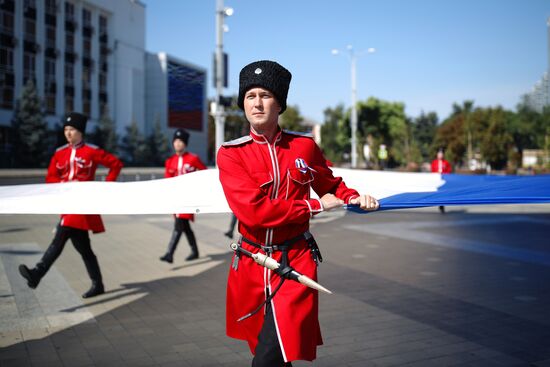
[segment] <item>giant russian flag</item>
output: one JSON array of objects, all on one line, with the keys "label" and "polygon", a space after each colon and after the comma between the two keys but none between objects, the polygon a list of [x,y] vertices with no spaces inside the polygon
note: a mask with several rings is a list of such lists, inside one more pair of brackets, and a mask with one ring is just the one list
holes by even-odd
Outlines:
[{"label": "giant russian flag", "polygon": [[[226,213],[230,212],[218,178],[218,170],[210,169],[167,179],[133,182],[73,182],[57,184],[41,184],[4,186],[0,187],[0,214],[58,214],[62,213],[85,214],[161,214],[184,213]],[[334,169],[335,176],[341,176],[349,187],[355,188],[361,193],[367,193],[379,199],[381,210],[387,210],[418,207],[461,205],[533,203],[550,203],[550,175],[528,176],[474,176],[470,175],[423,173],[411,173],[341,169]],[[362,211],[350,207],[358,213]]]}]

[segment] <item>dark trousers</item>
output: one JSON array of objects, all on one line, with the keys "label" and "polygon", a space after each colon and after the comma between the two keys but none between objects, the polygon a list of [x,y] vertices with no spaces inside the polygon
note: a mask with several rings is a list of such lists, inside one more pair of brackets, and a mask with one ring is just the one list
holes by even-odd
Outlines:
[{"label": "dark trousers", "polygon": [[198,250],[195,236],[190,226],[189,220],[180,218],[176,218],[175,221],[174,228],[170,242],[168,248],[168,253],[173,256],[179,242],[182,233],[185,233],[186,237],[193,252],[197,252]]},{"label": "dark trousers", "polygon": [[266,306],[266,313],[264,317],[264,323],[258,337],[258,343],[255,350],[255,355],[252,362],[252,367],[292,367],[291,362],[285,363],[279,343],[273,314],[271,306],[271,301]]},{"label": "dark trousers", "polygon": [[87,230],[82,230],[58,225],[56,231],[54,238],[40,261],[36,266],[40,276],[43,276],[50,268],[62,252],[67,241],[70,239],[76,249],[82,257],[88,273],[92,281],[102,283],[102,276],[97,259],[91,248],[89,235]]},{"label": "dark trousers", "polygon": [[237,222],[237,218],[233,213],[232,216],[230,224],[228,232],[233,233]]}]

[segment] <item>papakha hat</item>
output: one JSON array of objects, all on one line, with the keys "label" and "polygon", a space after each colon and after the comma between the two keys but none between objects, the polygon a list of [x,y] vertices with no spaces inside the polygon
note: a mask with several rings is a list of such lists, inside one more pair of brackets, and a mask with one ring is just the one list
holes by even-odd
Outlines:
[{"label": "papakha hat", "polygon": [[80,113],[76,112],[70,112],[65,118],[64,122],[63,123],[63,127],[69,126],[73,127],[83,133],[85,132],[86,126],[88,119],[88,117]]},{"label": "papakha hat", "polygon": [[287,109],[286,101],[289,87],[292,76],[288,70],[276,62],[267,60],[261,60],[246,65],[241,71],[239,77],[239,94],[237,104],[244,111],[244,96],[249,89],[256,87],[260,87],[268,90],[273,93],[281,108],[280,115]]}]

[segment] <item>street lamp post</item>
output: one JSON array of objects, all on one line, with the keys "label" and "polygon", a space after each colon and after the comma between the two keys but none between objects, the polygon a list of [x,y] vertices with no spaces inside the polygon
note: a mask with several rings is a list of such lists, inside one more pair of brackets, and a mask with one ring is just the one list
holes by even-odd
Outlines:
[{"label": "street lamp post", "polygon": [[223,42],[223,34],[227,27],[224,23],[224,17],[233,15],[233,9],[224,7],[224,0],[217,0],[216,15],[216,39],[215,76],[216,74],[215,83],[216,90],[215,111],[214,115],[215,121],[215,153],[220,148],[224,141],[225,120],[226,114],[224,110],[224,106],[220,103],[224,85],[225,74],[224,65]]},{"label": "street lamp post", "polygon": [[[347,48],[350,58],[351,64],[351,164],[352,168],[357,168],[357,142],[356,138],[357,126],[358,123],[357,118],[357,110],[356,106],[357,100],[356,73],[356,65],[358,56],[360,56],[365,53],[373,53],[377,50],[374,48],[368,48],[367,50],[356,52],[351,45],[348,45]],[[340,54],[340,50],[337,49],[333,49],[331,54],[336,55]]]}]

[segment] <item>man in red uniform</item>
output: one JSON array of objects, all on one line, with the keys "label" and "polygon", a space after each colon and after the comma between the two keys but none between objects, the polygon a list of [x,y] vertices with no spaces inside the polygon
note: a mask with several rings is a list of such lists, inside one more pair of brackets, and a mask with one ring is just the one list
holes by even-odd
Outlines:
[{"label": "man in red uniform", "polygon": [[439,149],[437,153],[437,158],[432,161],[431,166],[431,171],[435,173],[451,173],[452,169],[450,164],[448,161],[444,159],[444,153],[443,149]]},{"label": "man in red uniform", "polygon": [[[105,181],[115,181],[123,165],[117,157],[91,144],[85,143],[83,139],[87,121],[87,117],[79,113],[71,112],[64,121],[64,134],[68,144],[57,149],[51,160],[46,177],[46,183],[56,183],[74,181],[93,181],[98,164],[108,167],[109,171]],[[92,287],[81,297],[88,298],[104,293],[104,287],[101,273],[97,259],[91,247],[88,231],[99,233],[105,231],[101,217],[97,215],[86,215],[64,214],[57,226],[54,239],[39,262],[31,269],[24,265],[19,265],[19,271],[26,280],[29,287],[34,289],[61,253],[69,238],[76,249],[81,255],[92,282]]]},{"label": "man in red uniform", "polygon": [[[174,134],[173,139],[173,146],[176,153],[165,161],[165,177],[169,178],[200,170],[206,169],[206,167],[197,155],[192,154],[186,150],[188,143],[189,135],[184,129],[177,129]],[[189,221],[194,219],[194,214],[175,214],[175,220],[174,229],[168,247],[166,254],[159,259],[172,264],[173,260],[173,256],[179,242],[182,232],[184,232],[191,248],[191,254],[185,259],[188,261],[196,259],[199,257],[198,249],[194,233],[191,228]]]},{"label": "man in red uniform", "polygon": [[[287,94],[291,78],[290,72],[277,63],[270,61],[257,61],[241,69],[238,103],[250,124],[250,135],[225,143],[219,151],[217,159],[222,187],[230,207],[238,219],[241,238],[239,245],[253,253],[260,251],[316,280],[319,251],[308,230],[310,218],[315,214],[348,204],[357,205],[366,210],[376,210],[379,205],[375,198],[360,194],[346,186],[341,178],[335,178],[319,148],[311,137],[281,130],[278,124],[278,116],[285,111]],[[252,366],[291,366],[290,361],[302,359],[310,361],[316,359],[316,349],[322,342],[318,318],[318,293],[294,281],[283,282],[278,274],[258,265],[249,257],[235,255],[228,277],[226,318],[227,334],[231,337],[246,340],[254,357]],[[239,323],[239,318],[257,308],[264,302],[265,307]],[[310,188],[314,189],[321,199],[310,199]]]},{"label": "man in red uniform", "polygon": [[[432,173],[448,174],[452,171],[450,163],[446,160],[444,158],[444,152],[442,148],[438,150],[436,159],[433,160],[431,164],[431,169]],[[439,206],[439,209],[442,214],[445,213],[445,207],[443,206]]]}]

